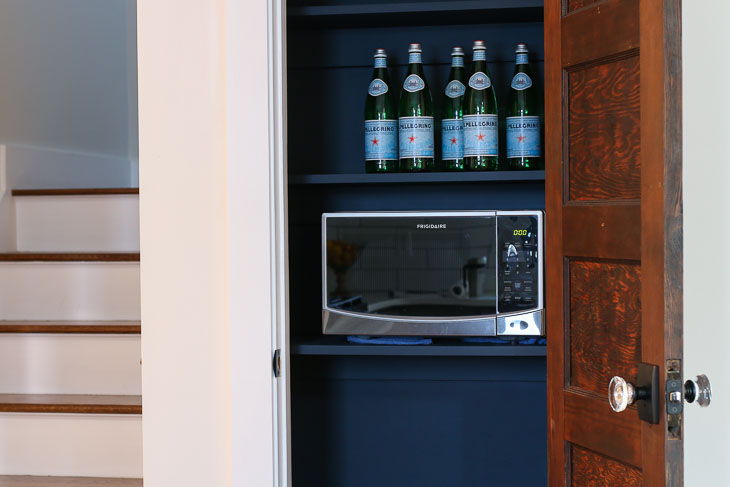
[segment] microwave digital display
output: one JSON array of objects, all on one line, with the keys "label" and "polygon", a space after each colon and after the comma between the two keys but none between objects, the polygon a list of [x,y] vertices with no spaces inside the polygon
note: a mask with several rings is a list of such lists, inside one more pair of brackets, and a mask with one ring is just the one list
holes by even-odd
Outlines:
[{"label": "microwave digital display", "polygon": [[[500,325],[497,319],[500,315],[538,311],[542,308],[541,212],[484,212],[395,213],[336,213],[323,215],[323,289],[324,333],[338,334],[469,335],[496,335]],[[517,335],[542,334],[541,312],[538,327],[532,318],[504,325]]]}]

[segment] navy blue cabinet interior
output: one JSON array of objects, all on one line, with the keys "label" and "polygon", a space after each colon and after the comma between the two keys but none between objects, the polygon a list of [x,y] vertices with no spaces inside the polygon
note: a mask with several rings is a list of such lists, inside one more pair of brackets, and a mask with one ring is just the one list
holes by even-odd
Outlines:
[{"label": "navy blue cabinet interior", "polygon": [[[545,347],[474,344],[442,339],[425,346],[349,345],[344,337],[321,335],[321,213],[347,211],[545,209],[544,172],[364,174],[363,109],[375,47],[387,49],[392,83],[398,92],[406,71],[408,42],[422,43],[424,66],[439,118],[441,93],[448,79],[451,46],[464,46],[469,66],[473,40],[486,40],[488,65],[496,89],[502,122],[514,65],[514,48],[519,41],[529,43],[533,70],[541,85],[543,76],[543,0],[473,0],[398,2],[369,2],[362,0],[289,0],[287,7],[287,89],[288,197],[292,472],[294,486],[351,487],[507,485],[533,487],[547,484],[547,457]],[[504,161],[504,130],[501,126],[500,155]]]}]

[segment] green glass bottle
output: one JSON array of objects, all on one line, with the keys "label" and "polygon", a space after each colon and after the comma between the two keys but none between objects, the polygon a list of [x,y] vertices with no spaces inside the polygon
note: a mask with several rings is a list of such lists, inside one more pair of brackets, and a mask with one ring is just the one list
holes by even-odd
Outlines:
[{"label": "green glass bottle", "polygon": [[482,171],[486,170],[495,171],[499,169],[498,145],[498,114],[496,96],[486,63],[486,50],[484,41],[476,40],[473,46],[473,62],[472,73],[468,81],[465,93],[463,114],[464,124],[464,157],[466,168],[470,170]]},{"label": "green glass bottle", "polygon": [[511,85],[510,103],[506,119],[507,161],[510,170],[533,170],[544,169],[541,147],[541,122],[538,110],[539,100],[539,95],[532,79],[528,62],[528,45],[520,42],[516,49],[516,63]]},{"label": "green glass bottle", "polygon": [[409,45],[409,63],[408,72],[401,92],[399,104],[399,143],[400,171],[411,172],[437,170],[434,159],[434,127],[432,98],[423,71],[421,52],[421,44],[413,43]]},{"label": "green glass bottle", "polygon": [[396,105],[394,101],[387,69],[387,55],[384,49],[376,49],[374,56],[374,70],[372,79],[369,86],[365,106],[364,116],[365,120],[365,150],[366,172],[370,173],[377,172],[398,172],[398,142],[396,112]]},{"label": "green glass bottle", "polygon": [[448,83],[445,89],[443,101],[443,115],[441,128],[442,140],[442,161],[443,169],[447,171],[461,171],[465,169],[463,151],[464,147],[463,142],[463,103],[465,91],[464,78],[464,53],[463,48],[457,46],[452,49],[452,65]]}]

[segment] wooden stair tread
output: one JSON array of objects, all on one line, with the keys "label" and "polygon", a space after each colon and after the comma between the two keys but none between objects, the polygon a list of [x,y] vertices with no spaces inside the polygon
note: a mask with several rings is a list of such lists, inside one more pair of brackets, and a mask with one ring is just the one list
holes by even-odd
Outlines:
[{"label": "wooden stair tread", "polygon": [[27,333],[50,334],[141,334],[141,321],[6,321],[0,320],[0,334],[5,333]]},{"label": "wooden stair tread", "polygon": [[0,487],[45,487],[49,486],[60,487],[76,487],[80,486],[87,487],[139,487],[143,486],[143,479],[117,478],[68,477],[44,476],[22,476],[0,475]]},{"label": "wooden stair tread", "polygon": [[142,414],[142,397],[138,395],[91,395],[69,394],[0,394],[0,412],[47,413],[105,414]]},{"label": "wooden stair tread", "polygon": [[68,252],[55,253],[37,252],[17,252],[13,253],[0,253],[0,262],[140,262],[140,252],[103,252],[99,253],[85,252],[80,253]]},{"label": "wooden stair tread", "polygon": [[139,195],[139,188],[69,188],[67,189],[17,189],[12,191],[12,196],[65,196],[88,195]]}]

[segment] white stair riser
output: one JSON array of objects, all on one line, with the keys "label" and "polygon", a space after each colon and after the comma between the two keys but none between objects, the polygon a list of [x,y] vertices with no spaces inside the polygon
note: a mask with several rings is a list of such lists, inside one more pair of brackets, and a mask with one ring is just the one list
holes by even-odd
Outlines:
[{"label": "white stair riser", "polygon": [[139,200],[137,195],[108,195],[81,196],[55,196],[15,197],[17,247],[18,251],[37,252],[92,251],[125,252],[139,252]]},{"label": "white stair riser", "polygon": [[2,413],[0,417],[0,475],[80,476],[101,477],[142,477],[142,416],[132,416],[52,414],[24,414]]},{"label": "white stair riser", "polygon": [[0,393],[47,394],[106,394],[141,395],[140,337],[132,335],[82,335],[6,334],[0,336]]},{"label": "white stair riser", "polygon": [[140,280],[138,263],[91,263],[85,262],[55,263],[36,262],[28,263],[2,262],[0,266],[0,320],[140,320]]}]

